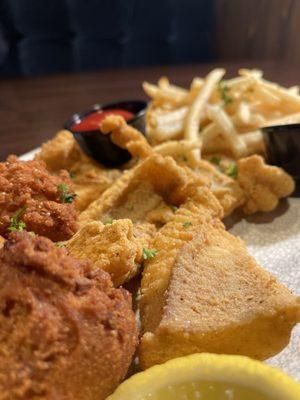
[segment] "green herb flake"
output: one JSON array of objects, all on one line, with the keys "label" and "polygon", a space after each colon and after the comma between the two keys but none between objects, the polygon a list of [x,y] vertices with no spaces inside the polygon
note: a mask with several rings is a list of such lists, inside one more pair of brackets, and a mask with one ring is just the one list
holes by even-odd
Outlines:
[{"label": "green herb flake", "polygon": [[236,179],[238,175],[238,166],[236,164],[232,164],[226,169],[225,174],[234,179]]},{"label": "green herb flake", "polygon": [[178,207],[173,205],[170,205],[171,210],[175,213],[178,209]]},{"label": "green herb flake", "polygon": [[60,193],[60,198],[59,198],[62,203],[72,203],[74,200],[76,196],[76,194],[69,191],[69,187],[67,184],[63,183],[61,185],[60,183],[57,187]]},{"label": "green herb flake", "polygon": [[218,85],[219,94],[223,102],[224,107],[225,106],[229,105],[233,101],[232,97],[230,97],[229,93],[229,89],[225,81],[223,80],[221,80]]},{"label": "green herb flake", "polygon": [[143,260],[147,260],[152,258],[155,257],[158,252],[157,250],[153,249],[151,249],[143,248],[142,256]]},{"label": "green herb flake", "polygon": [[221,161],[221,158],[217,156],[214,156],[210,158],[210,161],[211,163],[216,165],[219,166]]},{"label": "green herb flake", "polygon": [[55,245],[56,247],[61,248],[65,247],[65,243],[63,242],[56,242]]},{"label": "green herb flake", "polygon": [[185,228],[187,228],[191,226],[192,224],[192,222],[188,221],[185,222],[181,225]]},{"label": "green herb flake", "polygon": [[70,178],[72,179],[76,178],[76,172],[74,171],[70,171],[69,174]]},{"label": "green herb flake", "polygon": [[134,206],[133,205],[129,205],[127,208],[128,211],[132,212],[134,210]]},{"label": "green herb flake", "polygon": [[25,206],[20,209],[11,217],[10,221],[10,225],[8,228],[9,231],[23,231],[26,227],[26,223],[21,220],[21,219],[24,214],[26,210],[26,208]]},{"label": "green herb flake", "polygon": [[104,221],[104,225],[109,225],[113,223],[114,222],[113,218],[108,218]]}]

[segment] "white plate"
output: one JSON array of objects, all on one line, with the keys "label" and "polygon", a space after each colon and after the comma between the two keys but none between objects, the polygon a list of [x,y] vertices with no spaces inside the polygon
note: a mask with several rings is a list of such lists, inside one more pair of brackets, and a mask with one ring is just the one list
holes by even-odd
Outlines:
[{"label": "white plate", "polygon": [[[227,225],[230,232],[242,238],[245,242],[249,251],[264,268],[269,271],[275,276],[291,290],[295,293],[299,294],[300,284],[300,199],[294,198],[291,198],[281,203],[277,210],[271,213],[254,215],[248,218],[241,218],[238,222],[228,218]],[[280,353],[274,357],[266,361],[266,363],[280,368],[293,377],[300,380],[300,323],[293,331],[291,340],[288,346]],[[40,148],[38,148],[19,157],[24,160],[28,160],[33,158]]]}]

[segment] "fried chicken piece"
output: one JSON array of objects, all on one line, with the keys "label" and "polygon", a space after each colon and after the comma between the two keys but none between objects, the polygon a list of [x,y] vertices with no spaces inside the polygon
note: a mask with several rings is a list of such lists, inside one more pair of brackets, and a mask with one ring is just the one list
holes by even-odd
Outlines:
[{"label": "fried chicken piece", "polygon": [[143,248],[147,246],[153,235],[153,230],[148,231],[141,232],[135,237],[133,233],[133,225],[131,220],[127,219],[121,219],[105,225],[100,222],[90,222],[84,226],[65,244],[71,255],[79,259],[89,259],[95,268],[100,268],[109,273],[115,286],[119,286],[130,279],[137,274],[142,261]]},{"label": "fried chicken piece", "polygon": [[253,155],[246,158],[241,159],[237,161],[238,169],[238,181],[246,196],[246,200],[242,210],[247,214],[252,214],[258,211],[266,212],[271,211],[277,207],[280,198],[289,196],[295,190],[295,181],[284,170],[278,167],[266,165],[262,157],[257,155]]},{"label": "fried chicken piece", "polygon": [[6,236],[10,230],[25,229],[47,237],[54,241],[68,240],[77,230],[77,213],[74,206],[75,199],[74,197],[72,183],[66,171],[62,171],[56,176],[52,175],[47,171],[45,163],[38,161],[21,161],[15,156],[9,156],[6,162],[0,163],[0,234]]},{"label": "fried chicken piece", "polygon": [[101,166],[85,154],[78,145],[71,132],[64,130],[57,133],[53,139],[43,144],[40,152],[36,155],[36,159],[44,161],[51,172],[56,173],[62,169],[67,169],[72,177],[74,185],[74,189],[77,196],[76,208],[80,211],[84,210],[89,204],[100,196],[112,183],[122,173],[115,169],[107,169]]},{"label": "fried chicken piece", "polygon": [[288,343],[292,328],[300,318],[300,303],[289,291],[267,272],[263,270],[249,254],[241,240],[226,232],[219,219],[221,211],[216,199],[206,188],[198,189],[197,197],[191,197],[189,201],[181,206],[174,216],[173,220],[164,226],[154,238],[152,245],[157,251],[156,256],[145,263],[142,281],[140,307],[143,334],[139,351],[140,366],[144,369],[172,358],[199,352],[209,352],[247,355],[259,359],[268,358],[282,350]]},{"label": "fried chicken piece", "polygon": [[108,274],[100,269],[95,270],[88,262],[77,260],[68,255],[66,250],[55,247],[48,239],[40,237],[32,237],[27,233],[13,233],[0,251],[0,338],[1,342],[0,355],[0,400],[51,400],[56,399],[75,400],[101,400],[107,397],[124,377],[132,358],[137,342],[137,331],[134,314],[131,307],[131,297],[127,291],[114,288]]}]

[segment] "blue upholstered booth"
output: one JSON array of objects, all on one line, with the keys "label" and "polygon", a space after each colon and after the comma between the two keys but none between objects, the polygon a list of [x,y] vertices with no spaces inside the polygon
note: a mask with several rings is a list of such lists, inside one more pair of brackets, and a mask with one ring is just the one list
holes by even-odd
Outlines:
[{"label": "blue upholstered booth", "polygon": [[211,60],[214,53],[213,0],[0,0],[0,75],[30,75],[121,67],[173,63],[188,63]]}]

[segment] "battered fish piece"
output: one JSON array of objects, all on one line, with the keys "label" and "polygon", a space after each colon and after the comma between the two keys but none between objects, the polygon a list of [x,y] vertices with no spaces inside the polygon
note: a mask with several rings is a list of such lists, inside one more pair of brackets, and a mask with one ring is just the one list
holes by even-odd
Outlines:
[{"label": "battered fish piece", "polygon": [[177,206],[185,202],[189,194],[189,190],[190,186],[203,186],[203,182],[187,172],[185,169],[177,165],[173,159],[169,157],[163,157],[157,154],[153,154],[141,162],[131,170],[124,173],[120,179],[112,186],[97,200],[90,205],[79,217],[79,222],[81,227],[89,222],[97,220],[103,223],[114,220],[127,218],[131,219],[134,225],[134,234],[135,232],[135,227],[148,226],[151,224],[156,230],[171,219]]},{"label": "battered fish piece", "polygon": [[36,155],[36,159],[44,161],[48,169],[53,173],[57,173],[62,169],[68,170],[72,178],[74,185],[74,189],[77,196],[76,208],[80,211],[84,210],[90,203],[96,199],[113,183],[116,178],[120,176],[121,172],[115,169],[107,169],[101,166],[85,154],[78,145],[71,132],[64,130],[57,133],[53,139],[43,144],[40,152]]},{"label": "battered fish piece", "polygon": [[[192,168],[178,159],[177,160],[182,167],[188,168],[201,178],[212,191],[219,201],[223,208],[224,216],[228,216],[236,209],[242,207],[245,214],[251,214],[260,211],[271,211],[277,207],[279,199],[289,196],[295,190],[295,184],[292,178],[280,168],[273,166],[272,167],[265,164],[262,157],[257,155],[253,155],[248,157],[238,160],[238,180],[233,179],[222,172],[215,166],[204,160],[198,161]],[[126,124],[125,120],[119,116],[108,116],[102,121],[101,129],[105,133],[112,132],[112,140],[119,146],[128,150],[133,156],[137,156],[143,159],[148,157],[156,151],[147,141],[141,133],[132,127]]]},{"label": "battered fish piece", "polygon": [[74,400],[104,400],[125,376],[137,343],[137,331],[134,314],[131,308],[131,297],[127,291],[114,288],[108,274],[100,269],[96,270],[87,261],[79,261],[68,255],[66,250],[57,248],[47,238],[33,237],[24,233],[13,233],[0,251],[0,338],[1,342],[0,355],[0,400],[51,400],[55,399]]},{"label": "battered fish piece", "polygon": [[[94,202],[80,215],[79,220],[81,228],[77,235],[68,242],[67,246],[74,255],[81,258],[91,257],[96,265],[103,268],[111,274],[113,280],[116,285],[130,279],[139,272],[139,268],[151,247],[152,240],[158,230],[165,224],[172,219],[178,206],[186,201],[190,195],[192,189],[203,186],[203,182],[178,165],[172,158],[153,154],[141,162],[131,170],[124,173],[99,199]],[[128,231],[128,219],[132,220],[132,226]],[[115,251],[113,242],[115,242],[119,250]],[[127,234],[123,231],[126,223]],[[97,221],[97,226],[89,224]],[[101,224],[109,224],[103,229]],[[97,227],[95,232],[93,227]],[[123,251],[119,246],[123,246]]]},{"label": "battered fish piece", "polygon": [[288,344],[292,328],[300,319],[300,301],[267,272],[262,269],[248,253],[242,241],[225,231],[223,224],[219,221],[220,213],[219,206],[208,189],[202,189],[197,198],[181,206],[175,215],[173,220],[164,226],[156,236],[152,245],[157,251],[157,255],[145,263],[141,289],[140,310],[143,334],[139,350],[140,366],[145,369],[155,364],[163,363],[169,359],[193,353],[206,352],[246,355],[258,359],[265,359],[274,355],[280,351]]},{"label": "battered fish piece", "polygon": [[292,177],[286,173],[283,169],[274,166],[266,165],[263,158],[257,155],[253,155],[246,158],[241,159],[237,161],[238,169],[238,181],[245,194],[246,200],[243,206],[243,211],[247,214],[252,214],[258,211],[268,212],[273,210],[277,207],[279,200],[292,194],[295,189],[295,183]]},{"label": "battered fish piece", "polygon": [[237,181],[231,178],[220,171],[214,166],[209,162],[204,160],[200,160],[196,171],[194,171],[195,173],[208,178],[208,186],[219,201],[223,209],[224,217],[230,215],[234,210],[238,208],[244,204],[246,199],[244,192],[241,187]]},{"label": "battered fish piece", "polygon": [[46,168],[45,162],[37,161],[21,161],[15,156],[9,156],[6,162],[0,163],[0,235],[7,236],[10,230],[20,230],[24,229],[47,237],[54,241],[60,241],[69,239],[77,230],[77,214],[74,204],[76,201],[73,190],[72,183],[66,171],[62,171],[57,175],[51,175]]},{"label": "battered fish piece", "polygon": [[142,261],[143,248],[147,247],[153,235],[153,231],[143,231],[144,235],[140,234],[136,238],[133,233],[133,224],[131,220],[127,219],[120,219],[106,225],[96,221],[88,223],[81,228],[66,244],[66,248],[69,250],[70,254],[78,259],[89,259],[93,264],[93,268],[100,268],[109,273],[115,286],[119,286],[130,279],[137,274]]}]

